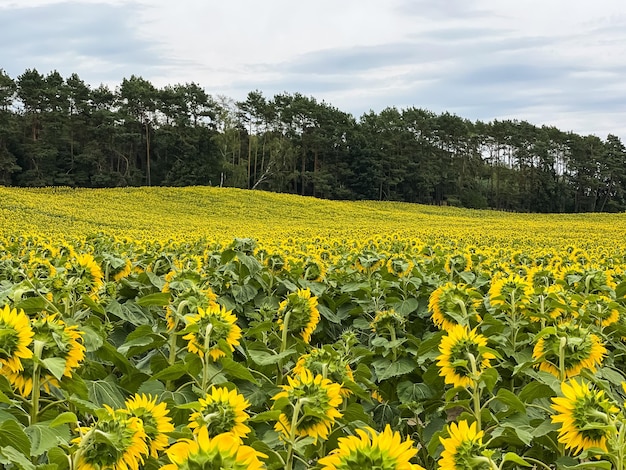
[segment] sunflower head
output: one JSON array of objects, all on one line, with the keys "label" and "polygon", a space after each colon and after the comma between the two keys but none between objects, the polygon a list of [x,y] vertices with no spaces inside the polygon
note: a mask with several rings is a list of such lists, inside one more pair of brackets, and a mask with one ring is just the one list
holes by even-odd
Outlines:
[{"label": "sunflower head", "polygon": [[218,388],[212,387],[205,397],[199,399],[198,409],[190,415],[188,427],[192,429],[194,434],[198,434],[201,429],[207,428],[209,437],[214,437],[219,434],[229,432],[242,439],[246,437],[251,429],[244,423],[249,419],[249,415],[244,411],[251,405],[244,397],[235,390],[229,390],[225,387]]},{"label": "sunflower head", "polygon": [[0,311],[0,369],[3,373],[7,373],[4,371],[17,372],[23,370],[22,360],[31,358],[33,354],[29,347],[32,341],[34,335],[29,318],[22,310],[11,309],[7,304]]},{"label": "sunflower head", "polygon": [[[43,314],[42,316],[31,321],[33,340],[37,346],[39,359],[60,359],[64,361],[62,376],[72,377],[72,372],[80,366],[85,357],[85,347],[82,340],[83,332],[75,325],[68,325],[55,314]],[[25,363],[23,370],[8,370],[6,374],[7,378],[23,397],[28,397],[32,390],[33,363],[30,361]],[[50,386],[59,386],[60,375],[58,371],[50,371],[43,362],[40,369],[41,384],[47,392],[50,392]]]},{"label": "sunflower head", "polygon": [[481,318],[477,311],[482,301],[482,295],[474,288],[462,283],[457,284],[452,282],[448,282],[434,290],[430,296],[428,307],[432,315],[432,320],[438,328],[448,331],[458,324],[466,326],[470,326],[481,320]]},{"label": "sunflower head", "polygon": [[149,395],[141,394],[136,394],[135,396],[127,400],[125,404],[128,414],[141,420],[146,436],[145,440],[150,452],[151,456],[158,458],[158,452],[166,448],[168,444],[168,438],[166,434],[174,431],[174,427],[171,423],[171,419],[168,415],[168,410],[166,404],[162,402],[157,404],[157,398]]},{"label": "sunflower head", "polygon": [[404,334],[405,329],[406,318],[399,314],[393,309],[377,311],[374,320],[370,323],[370,327],[373,332],[380,336],[392,336],[394,335],[399,336]]},{"label": "sunflower head", "polygon": [[472,258],[468,254],[462,253],[458,253],[447,257],[444,267],[445,271],[450,274],[458,273],[471,270],[472,266]]},{"label": "sunflower head", "polygon": [[263,263],[271,272],[276,273],[289,269],[288,263],[284,256],[280,254],[272,254],[263,258]]},{"label": "sunflower head", "polygon": [[603,390],[596,390],[585,382],[574,379],[561,384],[562,397],[553,398],[552,408],[555,412],[552,417],[552,422],[561,424],[558,437],[559,441],[576,454],[584,450],[594,448],[601,449],[607,452],[607,441],[614,432],[614,428],[607,425],[619,410],[604,394]]},{"label": "sunflower head", "polygon": [[78,449],[74,456],[74,468],[85,469],[139,470],[149,452],[146,442],[147,435],[143,427],[142,420],[129,414],[125,411],[119,410],[115,411],[107,406],[106,411],[91,428],[81,429],[81,436],[72,441],[78,445]]},{"label": "sunflower head", "polygon": [[[314,375],[309,371],[305,369],[293,378],[288,376],[288,385],[281,386],[282,390],[272,398],[275,402],[273,408],[282,409],[279,419],[275,426],[275,430],[287,438],[293,433],[297,436],[309,436],[315,439],[326,439],[336,419],[343,415],[338,409],[343,401],[341,394],[341,385],[325,378],[321,375]],[[294,419],[296,412],[296,428],[292,430]]]},{"label": "sunflower head", "polygon": [[488,293],[491,306],[507,311],[515,307],[523,311],[529,305],[531,296],[535,290],[532,285],[527,279],[516,274],[510,274],[508,275],[500,274],[493,277]]},{"label": "sunflower head", "polygon": [[215,303],[210,305],[205,309],[199,307],[197,314],[185,317],[188,326],[184,329],[189,333],[182,337],[188,341],[188,350],[203,358],[206,353],[212,360],[216,360],[226,355],[225,349],[231,352],[234,351],[234,347],[240,344],[239,341],[241,337],[241,328],[236,325],[236,316],[230,311]]},{"label": "sunflower head", "polygon": [[583,317],[594,323],[598,326],[602,328],[616,323],[620,320],[620,316],[624,309],[624,307],[614,301],[610,298],[604,295],[592,294],[588,294],[584,299],[582,303],[578,309],[578,313]]},{"label": "sunflower head", "polygon": [[314,282],[319,282],[323,280],[326,275],[327,271],[326,264],[320,257],[316,256],[313,257],[309,256],[304,262],[302,268],[302,278],[309,281]]},{"label": "sunflower head", "polygon": [[379,469],[384,470],[424,470],[421,466],[409,462],[418,452],[410,438],[403,441],[401,435],[397,432],[392,431],[388,423],[380,434],[370,427],[356,430],[357,436],[342,437],[338,439],[338,447],[317,462],[322,466],[322,470]]},{"label": "sunflower head", "polygon": [[491,367],[490,360],[495,359],[494,354],[487,349],[487,338],[477,333],[475,329],[471,330],[467,327],[456,325],[441,341],[439,347],[440,354],[437,358],[440,369],[440,375],[444,377],[445,382],[454,386],[468,387],[473,385],[479,378],[483,371]]},{"label": "sunflower head", "polygon": [[389,273],[393,274],[399,278],[408,277],[412,271],[414,267],[414,263],[410,260],[406,259],[403,257],[396,255],[390,257],[387,261],[386,266]]},{"label": "sunflower head", "polygon": [[[334,382],[342,384],[348,380],[353,381],[354,379],[353,373],[347,360],[335,350],[331,348],[315,348],[308,353],[301,356],[294,367],[292,372],[296,375],[301,374],[305,369],[309,371],[314,375],[321,374],[324,378],[328,378]],[[349,396],[351,393],[349,389],[342,387],[341,392],[342,396]]]},{"label": "sunflower head", "polygon": [[82,253],[66,263],[66,287],[82,294],[86,294],[92,298],[97,298],[100,288],[104,286],[103,271],[91,254],[87,253]]},{"label": "sunflower head", "polygon": [[461,469],[466,470],[488,468],[485,463],[477,463],[476,458],[481,456],[484,446],[482,440],[484,434],[483,431],[478,431],[477,423],[468,424],[467,420],[462,420],[457,423],[451,423],[447,429],[449,437],[445,438],[440,437],[441,444],[443,445],[444,449],[438,462],[440,470],[457,470]]},{"label": "sunflower head", "polygon": [[287,299],[280,303],[278,311],[278,322],[281,332],[286,327],[289,332],[295,335],[299,335],[306,343],[310,342],[311,336],[320,320],[320,315],[317,306],[318,304],[317,297],[311,295],[311,291],[308,289],[300,289],[288,295]]},{"label": "sunflower head", "polygon": [[563,323],[548,330],[544,330],[545,334],[537,339],[533,351],[533,358],[536,362],[534,366],[557,377],[570,378],[579,375],[584,368],[594,373],[607,353],[606,348],[599,337],[586,328],[570,323]]},{"label": "sunflower head", "polygon": [[203,427],[199,431],[194,440],[183,439],[172,445],[166,452],[171,464],[163,465],[159,470],[220,470],[224,469],[239,470],[261,470],[265,468],[262,460],[268,456],[248,446],[242,445],[241,440],[231,433],[223,433],[211,438],[207,429]]}]

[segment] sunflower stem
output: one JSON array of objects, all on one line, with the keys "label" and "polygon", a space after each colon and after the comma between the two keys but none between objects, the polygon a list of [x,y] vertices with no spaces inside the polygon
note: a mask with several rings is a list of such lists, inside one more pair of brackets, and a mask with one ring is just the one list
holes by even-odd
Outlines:
[{"label": "sunflower stem", "polygon": [[[288,310],[284,317],[282,326],[283,326],[281,341],[281,347],[279,353],[283,353],[287,349],[288,333],[289,322],[292,310]],[[282,383],[283,375],[283,358],[280,358],[277,364],[278,369],[277,376],[277,380],[276,384],[279,385]]]},{"label": "sunflower stem", "polygon": [[567,337],[564,336],[560,338],[559,349],[559,378],[561,382],[564,382],[566,377],[565,364],[565,348],[567,344]]},{"label": "sunflower stem", "polygon": [[40,386],[40,362],[45,344],[43,341],[35,340],[34,343],[34,349],[33,374],[32,379],[33,385],[31,396],[30,425],[32,426],[37,423],[39,412]]},{"label": "sunflower stem", "polygon": [[296,434],[299,418],[300,411],[302,407],[303,401],[302,399],[298,399],[294,407],[294,409],[289,432],[289,447],[287,457],[285,464],[285,470],[292,470],[293,466],[293,457],[294,459],[293,451],[295,446]]},{"label": "sunflower stem", "polygon": [[[176,346],[177,338],[176,332],[178,324],[178,316],[176,316],[174,320],[174,326],[171,331],[168,339],[169,341],[169,350],[168,363],[170,367],[176,362],[177,354],[177,350]],[[166,383],[166,390],[170,390],[173,382],[169,379]]]},{"label": "sunflower stem", "polygon": [[480,432],[481,430],[481,416],[482,408],[480,402],[480,394],[479,383],[480,375],[477,370],[476,359],[472,353],[468,353],[468,355],[471,367],[472,385],[472,392],[471,392],[473,403],[473,411],[476,421],[477,427],[477,431]]},{"label": "sunflower stem", "polygon": [[209,323],[206,327],[205,331],[204,354],[202,362],[203,367],[202,376],[202,391],[206,393],[208,385],[209,379],[209,372],[208,368],[209,356],[209,350],[210,338],[213,327],[213,323]]}]

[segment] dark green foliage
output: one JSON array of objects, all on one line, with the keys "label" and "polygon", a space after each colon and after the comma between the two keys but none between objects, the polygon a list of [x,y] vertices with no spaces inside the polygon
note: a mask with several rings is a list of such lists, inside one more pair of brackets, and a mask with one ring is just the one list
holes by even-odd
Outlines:
[{"label": "dark green foliage", "polygon": [[215,100],[194,82],[158,88],[142,77],[131,76],[113,90],[103,85],[93,89],[74,74],[65,80],[57,71],[44,75],[31,68],[14,80],[0,69],[0,185],[107,187],[134,185],[186,186],[191,185],[230,186],[299,194],[331,199],[370,199],[531,212],[613,212],[626,210],[626,149],[618,137],[610,134],[605,141],[593,135],[582,136],[550,127],[538,127],[525,121],[472,122],[447,112],[438,115],[420,108],[391,109],[363,114],[358,120],[324,102],[298,94],[279,94],[270,99],[257,90],[249,93],[244,101],[236,102],[222,96]]}]

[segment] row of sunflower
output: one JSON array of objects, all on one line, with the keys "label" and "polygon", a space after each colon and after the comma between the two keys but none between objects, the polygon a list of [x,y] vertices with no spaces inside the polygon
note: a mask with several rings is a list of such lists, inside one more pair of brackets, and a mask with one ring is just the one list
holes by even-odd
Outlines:
[{"label": "row of sunflower", "polygon": [[0,422],[0,462],[8,468],[92,469],[187,468],[444,468],[541,466],[548,467],[623,465],[624,338],[626,334],[624,254],[591,249],[516,251],[470,246],[426,244],[392,237],[369,241],[319,240],[313,244],[295,240],[264,247],[247,238],[226,245],[202,241],[141,243],[98,236],[73,242],[55,243],[36,238],[3,240],[0,255]]}]

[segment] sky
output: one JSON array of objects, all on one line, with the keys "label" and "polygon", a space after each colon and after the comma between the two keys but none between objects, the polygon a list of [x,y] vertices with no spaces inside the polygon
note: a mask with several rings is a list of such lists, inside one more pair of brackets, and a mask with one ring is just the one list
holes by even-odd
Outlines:
[{"label": "sky", "polygon": [[610,132],[626,142],[626,11],[621,0],[243,0],[0,0],[0,68],[14,78],[32,67],[45,74],[57,69],[66,79],[74,72],[93,87],[105,83],[113,88],[132,75],[140,76],[159,86],[196,82],[210,94],[244,101],[249,91],[260,90],[268,99],[279,93],[302,93],[358,117],[370,111],[379,112],[387,107],[427,109],[436,113],[450,112],[471,120],[517,119],[605,139]]}]

